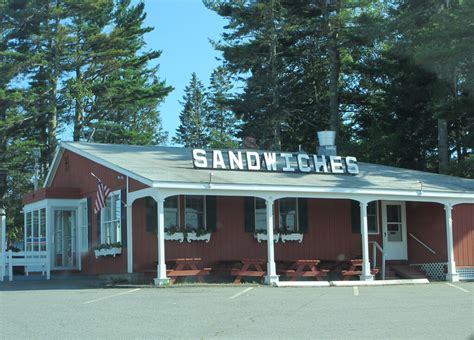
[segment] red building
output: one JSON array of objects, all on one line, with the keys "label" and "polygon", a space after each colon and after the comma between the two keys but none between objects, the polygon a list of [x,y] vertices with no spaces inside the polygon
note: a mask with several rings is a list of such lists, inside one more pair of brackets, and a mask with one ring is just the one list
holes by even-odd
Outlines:
[{"label": "red building", "polygon": [[[281,260],[296,259],[317,259],[334,263],[360,258],[363,262],[361,280],[372,280],[371,266],[376,261],[380,267],[382,251],[387,262],[395,261],[423,269],[432,277],[442,276],[451,281],[474,277],[474,180],[358,162],[353,158],[325,157],[294,153],[276,153],[251,150],[195,150],[173,147],[112,145],[66,142],[60,144],[43,189],[25,196],[25,251],[44,251],[52,271],[74,269],[86,274],[123,274],[156,271],[155,284],[160,285],[168,282],[166,263],[168,259],[201,257],[203,266],[215,267],[216,263],[247,258],[263,258],[266,262],[266,283],[275,283],[279,281],[276,263]],[[92,173],[111,189],[104,208],[96,215],[94,209],[98,184]],[[97,244],[117,244],[102,252],[121,252],[112,256],[96,256],[94,249]],[[278,242],[266,242],[267,237]]]}]

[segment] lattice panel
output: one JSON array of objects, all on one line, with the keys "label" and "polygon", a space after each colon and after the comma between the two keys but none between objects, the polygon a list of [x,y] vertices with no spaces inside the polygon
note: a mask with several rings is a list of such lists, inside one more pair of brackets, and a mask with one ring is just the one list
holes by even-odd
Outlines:
[{"label": "lattice panel", "polygon": [[457,268],[457,271],[459,275],[459,279],[462,280],[474,280],[474,267],[472,268]]},{"label": "lattice panel", "polygon": [[428,278],[429,279],[435,281],[444,281],[446,277],[445,277],[447,270],[447,263],[425,263],[421,264],[412,264],[410,265],[419,269],[425,273]]}]

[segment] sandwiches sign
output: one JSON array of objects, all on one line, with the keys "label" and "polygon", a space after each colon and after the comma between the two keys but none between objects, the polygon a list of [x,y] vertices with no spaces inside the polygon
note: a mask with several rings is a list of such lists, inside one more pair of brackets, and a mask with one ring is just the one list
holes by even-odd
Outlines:
[{"label": "sandwiches sign", "polygon": [[200,169],[214,169],[231,170],[254,171],[286,172],[301,173],[319,173],[348,174],[355,175],[359,173],[357,161],[356,157],[350,157],[315,155],[300,153],[250,151],[216,150],[192,149],[192,154],[194,167]]}]

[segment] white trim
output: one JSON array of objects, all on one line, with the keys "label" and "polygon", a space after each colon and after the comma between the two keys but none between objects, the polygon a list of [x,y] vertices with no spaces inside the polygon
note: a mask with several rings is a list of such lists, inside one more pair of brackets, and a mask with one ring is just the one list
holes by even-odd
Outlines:
[{"label": "white trim", "polygon": [[389,200],[406,201],[433,202],[444,204],[448,202],[452,204],[474,203],[474,194],[450,192],[447,193],[423,191],[421,194],[419,191],[383,190],[358,189],[350,188],[329,188],[319,187],[297,186],[251,185],[229,184],[189,183],[154,182],[152,188],[159,189],[163,196],[172,195],[178,190],[182,193],[193,195],[200,195],[243,196],[250,196],[259,197],[265,199],[269,197],[276,199],[287,197],[316,198],[347,199],[371,201],[374,200]]}]

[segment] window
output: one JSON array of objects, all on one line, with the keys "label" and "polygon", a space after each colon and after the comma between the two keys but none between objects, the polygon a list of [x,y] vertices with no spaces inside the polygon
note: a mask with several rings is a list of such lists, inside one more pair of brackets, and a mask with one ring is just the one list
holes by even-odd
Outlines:
[{"label": "window", "polygon": [[174,228],[174,229],[178,228],[179,224],[179,199],[178,201],[179,196],[173,196],[165,199],[164,204],[164,226],[165,230],[171,229]]},{"label": "window", "polygon": [[288,231],[292,231],[295,232],[299,230],[298,225],[298,198],[286,198],[279,200],[279,225],[280,229],[284,229]]},{"label": "window", "polygon": [[255,198],[255,231],[266,231],[267,227],[266,214],[266,204],[265,200],[259,198]]},{"label": "window", "polygon": [[88,211],[87,202],[85,201],[86,202],[81,202],[79,207],[80,221],[79,231],[80,233],[80,251],[87,252],[88,250]]},{"label": "window", "polygon": [[[278,220],[279,229],[286,228],[288,232],[308,233],[308,199],[304,198],[286,198],[275,201],[275,209],[278,209],[278,216],[275,216],[275,220],[274,229],[277,225]],[[266,202],[262,199],[253,197],[244,197],[244,231],[252,233],[266,231],[267,227]]]},{"label": "window", "polygon": [[378,222],[378,206],[377,201],[373,201],[368,204],[367,209],[368,230],[369,235],[370,234],[377,234],[379,233]]},{"label": "window", "polygon": [[46,208],[35,210],[25,213],[25,251],[46,251]]},{"label": "window", "polygon": [[[379,234],[379,214],[378,201],[374,201],[367,204],[367,212],[368,234]],[[361,232],[361,225],[360,206],[360,202],[352,200],[351,203],[352,232],[360,234]]]},{"label": "window", "polygon": [[205,221],[205,196],[186,196],[185,215],[185,225],[187,230],[205,229],[206,224]]},{"label": "window", "polygon": [[120,190],[115,192],[111,193],[107,199],[105,207],[101,211],[101,243],[111,244],[112,243],[121,242],[121,194]]}]

